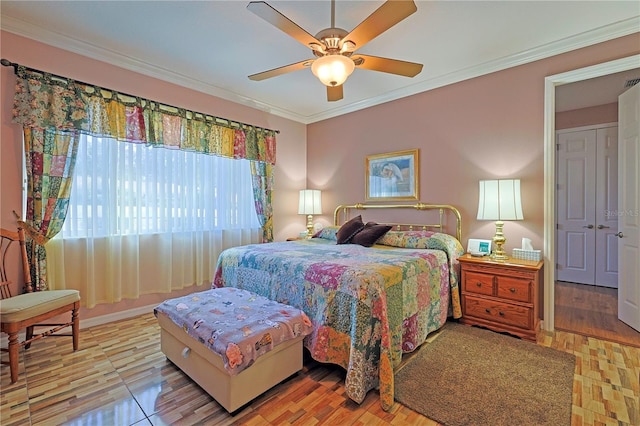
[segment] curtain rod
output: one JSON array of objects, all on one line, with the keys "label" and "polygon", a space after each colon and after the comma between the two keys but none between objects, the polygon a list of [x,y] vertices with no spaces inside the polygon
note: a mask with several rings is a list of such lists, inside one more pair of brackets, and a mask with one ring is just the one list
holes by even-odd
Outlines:
[{"label": "curtain rod", "polygon": [[[18,74],[18,67],[22,67],[29,71],[43,74],[47,74],[59,79],[66,81],[71,80],[82,85],[92,87],[96,87],[96,85],[77,80],[43,71],[15,63],[3,58],[0,61],[1,66],[10,66],[14,68],[14,73]],[[261,129],[275,132],[279,135],[280,131],[261,127],[248,124],[219,117],[214,116],[210,114],[201,113],[188,110],[194,114],[199,114],[203,116],[210,116],[216,119],[226,121],[229,125],[234,124],[241,126],[257,127]],[[147,102],[152,102],[158,104],[165,105],[172,108],[181,109],[185,109],[183,108],[175,107],[161,102],[153,101],[134,95],[110,89],[99,87],[102,89],[114,93],[121,94],[128,97],[144,99]]]}]

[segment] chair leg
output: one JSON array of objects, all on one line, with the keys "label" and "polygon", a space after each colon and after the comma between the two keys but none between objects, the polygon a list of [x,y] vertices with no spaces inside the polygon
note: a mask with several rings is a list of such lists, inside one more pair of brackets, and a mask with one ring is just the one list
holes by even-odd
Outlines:
[{"label": "chair leg", "polygon": [[[26,336],[25,340],[28,341],[33,337],[34,330],[34,326],[30,326],[26,328]],[[25,349],[29,349],[31,344],[31,342],[25,344]]]},{"label": "chair leg", "polygon": [[19,363],[19,352],[20,344],[18,340],[18,331],[8,333],[9,337],[8,347],[10,368],[11,384],[15,383],[18,379]]},{"label": "chair leg", "polygon": [[76,306],[72,311],[72,330],[73,350],[77,352],[79,345],[79,324],[78,309]]}]

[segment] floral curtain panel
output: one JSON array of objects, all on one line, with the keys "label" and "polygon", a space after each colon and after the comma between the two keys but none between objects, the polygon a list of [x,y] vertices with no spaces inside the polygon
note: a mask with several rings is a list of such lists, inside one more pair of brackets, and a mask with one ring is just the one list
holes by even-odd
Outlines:
[{"label": "floral curtain panel", "polygon": [[250,163],[252,178],[252,185],[254,193],[255,206],[259,221],[263,231],[262,242],[268,242],[273,241],[272,199],[273,179],[273,173],[271,164],[262,162],[253,161]]},{"label": "floral curtain panel", "polygon": [[[78,133],[108,137],[124,142],[140,143],[170,149],[187,150],[230,158],[251,160],[256,210],[263,229],[263,241],[273,241],[273,230],[271,192],[276,154],[276,132],[174,107],[65,79],[18,65],[16,69],[17,80],[14,102],[13,121],[24,128],[27,159],[42,158],[28,166],[29,182],[27,204],[26,228],[36,245],[43,245],[58,232],[66,214],[65,198],[68,198],[74,161],[73,153],[77,146]],[[38,275],[36,285],[46,289],[46,260],[44,248],[33,247],[31,260]],[[65,184],[59,185],[56,172],[63,167]],[[47,152],[66,150],[67,154],[50,156],[42,154]],[[61,158],[66,158],[64,163],[57,162]]]},{"label": "floral curtain panel", "polygon": [[27,239],[26,246],[28,257],[31,267],[31,280],[34,291],[47,290],[47,269],[45,244],[61,230],[67,212],[72,180],[73,170],[78,147],[78,133],[66,132],[61,132],[54,129],[38,129],[24,128],[24,137],[27,174],[27,194],[26,217],[28,221],[19,221],[31,239]]}]

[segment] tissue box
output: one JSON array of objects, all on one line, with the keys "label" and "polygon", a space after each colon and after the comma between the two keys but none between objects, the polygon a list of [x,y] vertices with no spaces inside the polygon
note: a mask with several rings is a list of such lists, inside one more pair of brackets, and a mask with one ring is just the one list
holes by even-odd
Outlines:
[{"label": "tissue box", "polygon": [[512,257],[518,259],[522,260],[539,261],[542,259],[541,250],[526,250],[515,248],[512,251]]}]

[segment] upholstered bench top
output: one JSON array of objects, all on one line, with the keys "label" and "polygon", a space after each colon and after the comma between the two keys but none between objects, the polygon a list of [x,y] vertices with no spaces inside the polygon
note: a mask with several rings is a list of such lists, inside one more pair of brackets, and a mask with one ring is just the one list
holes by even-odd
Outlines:
[{"label": "upholstered bench top", "polygon": [[0,300],[0,315],[2,323],[13,323],[28,319],[78,301],[80,300],[80,293],[76,290],[47,290],[42,291],[26,293]]},{"label": "upholstered bench top", "polygon": [[187,333],[223,358],[225,369],[231,375],[235,375],[251,365],[260,356],[270,351],[278,345],[299,336],[306,336],[312,332],[312,324],[306,314],[300,310],[268,299],[245,290],[234,288],[217,288],[165,301],[154,309],[156,316],[161,313],[167,316]]}]

